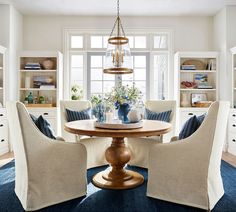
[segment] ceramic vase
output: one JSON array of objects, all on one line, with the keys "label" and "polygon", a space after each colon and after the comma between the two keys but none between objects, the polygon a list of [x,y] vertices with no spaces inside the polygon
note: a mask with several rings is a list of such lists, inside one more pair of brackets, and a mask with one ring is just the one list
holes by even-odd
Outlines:
[{"label": "ceramic vase", "polygon": [[129,121],[128,116],[127,116],[130,110],[130,105],[126,103],[122,104],[121,104],[118,109],[118,116],[121,121],[122,119],[122,122],[127,122]]},{"label": "ceramic vase", "polygon": [[140,112],[136,109],[134,109],[130,110],[130,112],[128,113],[128,117],[129,121],[135,123],[135,122],[139,122],[141,120],[141,116]]},{"label": "ceramic vase", "polygon": [[182,93],[181,96],[181,102],[180,103],[181,107],[186,107],[190,106],[190,104],[188,98],[188,94],[186,93]]}]

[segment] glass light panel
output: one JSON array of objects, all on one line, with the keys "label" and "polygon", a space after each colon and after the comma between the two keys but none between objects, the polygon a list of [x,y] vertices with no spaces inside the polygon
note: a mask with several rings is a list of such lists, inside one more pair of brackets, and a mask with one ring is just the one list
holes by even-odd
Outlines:
[{"label": "glass light panel", "polygon": [[104,81],[103,84],[103,92],[106,93],[111,91],[112,87],[116,86],[115,85],[115,82],[113,81]]},{"label": "glass light panel", "polygon": [[102,93],[102,89],[103,85],[102,87],[102,81],[91,81],[91,93]]},{"label": "glass light panel", "polygon": [[133,62],[132,64],[130,49],[128,44],[118,45],[110,44],[109,42],[106,52],[106,56],[104,65],[104,69],[112,69],[110,70],[119,69],[132,69],[133,67]]},{"label": "glass light panel", "polygon": [[97,68],[102,68],[103,66],[102,56],[91,56],[91,67],[94,68],[94,67]]},{"label": "glass light panel", "polygon": [[146,80],[146,69],[134,69],[134,80]]},{"label": "glass light panel", "polygon": [[127,36],[127,37],[129,40],[129,46],[130,48],[134,48],[134,37],[132,36]]},{"label": "glass light panel", "polygon": [[134,56],[134,68],[145,68],[146,66],[146,56]]},{"label": "glass light panel", "polygon": [[102,48],[103,46],[103,37],[101,36],[92,36],[90,37],[91,39],[91,48]]},{"label": "glass light panel", "polygon": [[74,67],[81,67],[82,69],[83,65],[83,55],[72,55],[71,58],[71,65],[72,69]]},{"label": "glass light panel", "polygon": [[83,48],[83,36],[71,36],[71,48]]},{"label": "glass light panel", "polygon": [[71,71],[71,80],[75,80],[82,81],[83,79],[83,69],[81,68],[72,68]]},{"label": "glass light panel", "polygon": [[154,48],[157,49],[167,49],[167,35],[157,35],[159,36],[154,36]]},{"label": "glass light panel", "polygon": [[95,68],[91,69],[91,80],[102,80],[103,78],[103,70],[100,68],[96,69]]},{"label": "glass light panel", "polygon": [[134,47],[137,48],[146,48],[146,36],[135,36],[135,42],[133,43],[135,43]]}]

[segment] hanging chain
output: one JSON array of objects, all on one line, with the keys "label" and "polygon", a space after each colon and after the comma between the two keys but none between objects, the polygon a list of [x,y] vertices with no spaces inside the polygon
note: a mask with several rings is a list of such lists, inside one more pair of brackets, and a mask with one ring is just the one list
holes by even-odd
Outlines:
[{"label": "hanging chain", "polygon": [[110,32],[110,37],[111,37],[113,33],[116,26],[117,24],[117,36],[120,37],[120,28],[125,38],[124,28],[123,30],[123,28],[120,17],[119,18],[120,14],[120,9],[119,0],[117,0],[117,17],[112,29],[111,34]]},{"label": "hanging chain", "polygon": [[119,17],[119,12],[120,14],[119,7],[119,0],[117,0],[117,17]]}]

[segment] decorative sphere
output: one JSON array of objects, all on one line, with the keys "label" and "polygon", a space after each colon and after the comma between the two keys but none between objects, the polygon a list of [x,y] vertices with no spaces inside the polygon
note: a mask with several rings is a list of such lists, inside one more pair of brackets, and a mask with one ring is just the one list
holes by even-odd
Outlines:
[{"label": "decorative sphere", "polygon": [[134,109],[130,110],[130,112],[128,114],[128,118],[130,122],[139,122],[141,120],[141,116],[140,112],[136,109]]}]

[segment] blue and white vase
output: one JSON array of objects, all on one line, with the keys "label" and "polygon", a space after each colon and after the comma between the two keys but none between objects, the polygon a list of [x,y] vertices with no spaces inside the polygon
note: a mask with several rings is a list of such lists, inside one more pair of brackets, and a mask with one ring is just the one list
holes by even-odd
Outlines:
[{"label": "blue and white vase", "polygon": [[121,121],[122,119],[122,122],[127,122],[129,121],[128,116],[127,116],[130,110],[130,105],[128,103],[124,103],[124,104],[119,105],[118,112],[118,116]]}]

